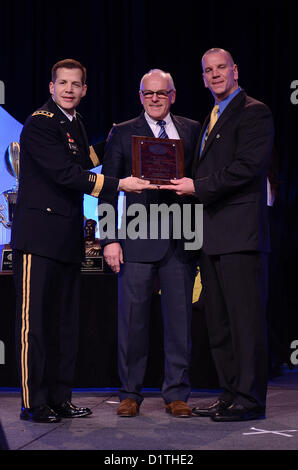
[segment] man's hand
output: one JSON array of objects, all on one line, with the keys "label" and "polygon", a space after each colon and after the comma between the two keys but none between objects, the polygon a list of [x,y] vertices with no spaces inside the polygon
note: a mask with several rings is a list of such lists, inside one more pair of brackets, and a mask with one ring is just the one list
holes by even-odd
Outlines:
[{"label": "man's hand", "polygon": [[120,269],[120,264],[123,264],[123,254],[122,249],[119,243],[118,242],[114,242],[109,244],[104,247],[104,258],[107,263],[110,267],[115,273],[119,273]]},{"label": "man's hand", "polygon": [[166,189],[175,191],[177,195],[194,195],[195,193],[195,189],[193,179],[185,177],[182,177],[184,178],[170,180],[171,184],[166,185],[162,185],[158,188],[162,189]]},{"label": "man's hand", "polygon": [[119,180],[119,191],[130,192],[135,192],[140,193],[145,189],[157,189],[157,186],[153,185],[150,184],[150,181],[141,179],[136,177],[131,176]]}]

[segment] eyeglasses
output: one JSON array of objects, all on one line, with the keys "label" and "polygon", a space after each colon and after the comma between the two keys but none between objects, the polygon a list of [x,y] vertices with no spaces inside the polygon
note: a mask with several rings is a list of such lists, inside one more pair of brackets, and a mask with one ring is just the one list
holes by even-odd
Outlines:
[{"label": "eyeglasses", "polygon": [[160,90],[156,91],[146,90],[141,90],[142,95],[146,98],[150,99],[151,98],[156,94],[157,97],[160,98],[167,98],[169,94],[174,90],[172,89],[168,91],[166,90]]}]

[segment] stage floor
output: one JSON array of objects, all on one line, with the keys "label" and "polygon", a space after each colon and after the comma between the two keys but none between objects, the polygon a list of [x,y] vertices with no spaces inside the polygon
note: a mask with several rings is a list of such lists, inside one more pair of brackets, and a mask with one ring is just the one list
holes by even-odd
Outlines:
[{"label": "stage floor", "polygon": [[[129,456],[133,450],[149,450],[173,452],[178,451],[183,454],[193,454],[194,458],[203,454],[194,452],[213,450],[227,451],[244,450],[298,450],[298,369],[290,371],[286,369],[282,375],[269,383],[266,420],[226,423],[216,423],[207,418],[194,417],[187,419],[174,418],[166,413],[159,392],[147,391],[138,418],[120,418],[115,414],[118,403],[116,390],[74,390],[73,401],[77,405],[90,407],[94,413],[90,417],[70,420],[64,420],[56,424],[39,424],[21,421],[19,417],[20,407],[20,399],[18,391],[0,389],[0,407],[2,427],[10,450],[46,451],[65,450],[102,450],[100,459],[116,458],[112,451],[128,451],[119,455]],[[212,401],[217,395],[217,391],[200,391],[192,391],[189,406]]]}]

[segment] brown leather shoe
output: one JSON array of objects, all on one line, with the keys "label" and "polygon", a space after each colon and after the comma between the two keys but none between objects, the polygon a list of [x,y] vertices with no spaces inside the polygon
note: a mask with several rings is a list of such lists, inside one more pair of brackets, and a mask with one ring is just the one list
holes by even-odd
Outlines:
[{"label": "brown leather shoe", "polygon": [[131,398],[128,398],[123,400],[117,410],[117,415],[123,417],[134,417],[139,414],[139,409],[140,405],[137,402],[137,401]]},{"label": "brown leather shoe", "polygon": [[171,404],[166,405],[166,412],[171,414],[176,417],[189,417],[192,415],[192,411],[184,401],[177,400],[170,403]]}]

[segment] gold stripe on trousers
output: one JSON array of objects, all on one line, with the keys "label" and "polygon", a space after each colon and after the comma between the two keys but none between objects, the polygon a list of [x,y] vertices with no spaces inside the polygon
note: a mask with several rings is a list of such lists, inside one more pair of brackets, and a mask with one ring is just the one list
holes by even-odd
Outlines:
[{"label": "gold stripe on trousers", "polygon": [[28,346],[29,322],[30,291],[31,269],[31,254],[23,254],[23,273],[22,296],[22,316],[21,339],[21,364],[22,386],[23,403],[25,408],[30,408],[29,396],[28,381]]}]

